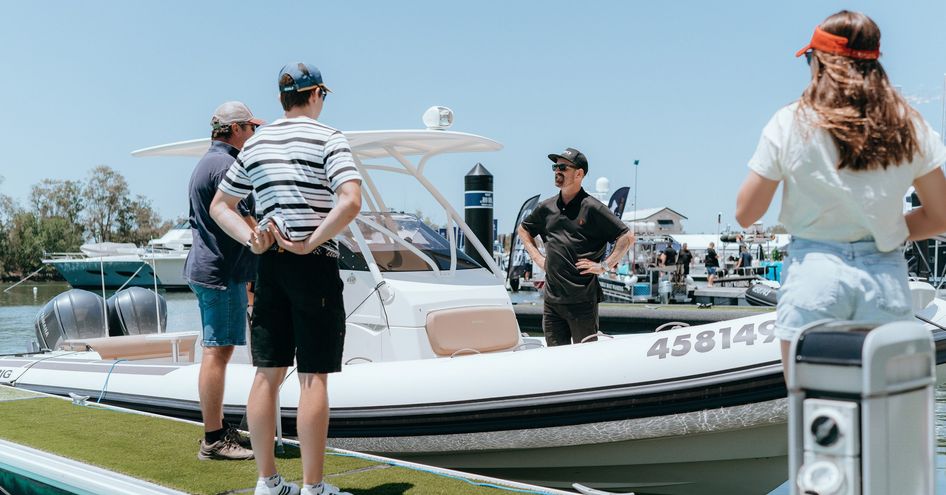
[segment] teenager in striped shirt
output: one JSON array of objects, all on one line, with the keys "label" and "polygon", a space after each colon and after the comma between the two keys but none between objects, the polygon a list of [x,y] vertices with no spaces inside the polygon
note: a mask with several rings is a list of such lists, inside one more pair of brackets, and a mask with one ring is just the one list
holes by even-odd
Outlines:
[{"label": "teenager in striped shirt", "polygon": [[[299,487],[282,479],[276,471],[273,450],[276,399],[279,387],[295,358],[301,389],[296,424],[302,452],[303,476],[302,495],[346,495],[322,480],[329,414],[327,391],[328,373],[340,371],[345,334],[345,314],[338,265],[338,249],[333,239],[356,217],[361,207],[361,179],[353,160],[347,138],[340,132],[317,121],[328,91],[316,66],[294,62],[284,67],[279,76],[280,99],[286,116],[258,129],[232,164],[211,205],[211,215],[229,235],[261,254],[251,334],[253,364],[258,367],[247,404],[248,423],[260,478],[255,491],[256,495],[299,495]],[[254,191],[263,217],[255,231],[239,218],[236,207],[240,200]]]}]

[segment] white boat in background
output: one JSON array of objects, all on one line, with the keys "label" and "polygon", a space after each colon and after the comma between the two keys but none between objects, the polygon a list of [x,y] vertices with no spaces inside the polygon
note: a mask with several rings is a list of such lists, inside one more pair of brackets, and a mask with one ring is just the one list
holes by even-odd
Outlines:
[{"label": "white boat in background", "polygon": [[42,262],[55,268],[73,288],[114,290],[126,287],[146,287],[170,290],[187,290],[188,286],[183,274],[184,264],[192,242],[192,234],[189,226],[186,222],[173,227],[160,238],[150,241],[146,247],[139,247],[133,244],[108,242],[83,244],[78,253],[46,253]]},{"label": "white boat in background", "polygon": [[[578,345],[549,348],[539,339],[521,336],[504,282],[505,276],[459,214],[423,174],[431,158],[440,154],[497,151],[503,146],[482,136],[429,128],[421,130],[347,132],[357,166],[364,177],[364,211],[339,240],[347,326],[343,369],[328,381],[331,410],[329,445],[552,487],[570,488],[574,482],[600,489],[666,494],[765,494],[787,479],[787,412],[778,346],[771,314],[661,332],[613,337]],[[45,351],[0,357],[0,383],[60,395],[76,393],[130,408],[194,419],[201,417],[197,391],[200,346],[194,346],[198,332],[141,335],[142,322],[122,322],[123,336],[100,337],[104,308],[97,295],[77,290],[54,299],[37,319],[37,338]],[[381,194],[382,184],[391,188],[391,176],[412,178],[445,209],[448,237],[444,239],[412,215],[390,212]],[[229,421],[240,423],[255,370],[241,350],[228,368],[223,410]],[[931,291],[918,291],[917,306],[937,342],[939,364],[946,362],[946,302],[933,298]],[[279,394],[283,431],[294,434],[299,392],[297,375],[291,372]],[[136,151],[138,156],[201,155],[210,141],[199,140]],[[481,267],[458,250],[453,225],[457,224],[488,265]],[[159,301],[127,296],[127,305],[144,304],[161,313]],[[128,311],[121,318],[143,318],[145,311]],[[453,119],[444,109],[437,112],[440,121]]]}]

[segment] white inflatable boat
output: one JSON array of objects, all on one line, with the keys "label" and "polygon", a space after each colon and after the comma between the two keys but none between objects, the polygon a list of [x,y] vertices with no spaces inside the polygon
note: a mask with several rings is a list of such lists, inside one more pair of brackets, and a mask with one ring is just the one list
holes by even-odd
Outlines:
[{"label": "white inflatable boat", "polygon": [[[500,272],[455,211],[422,175],[429,156],[447,152],[496,150],[501,145],[485,138],[442,130],[349,132],[358,165],[365,177],[368,209],[340,240],[346,251],[341,259],[348,323],[343,371],[330,377],[330,445],[553,487],[569,487],[575,482],[601,489],[642,493],[765,494],[787,479],[786,404],[773,313],[653,333],[614,337],[567,347],[545,348],[540,340],[521,336]],[[159,328],[161,305],[152,303],[153,317],[139,311],[124,311],[108,336],[99,329],[108,321],[103,301],[89,293],[74,292],[59,296],[38,318],[37,339],[48,350],[0,358],[0,383],[60,395],[75,393],[114,404],[171,416],[200,419],[197,390],[199,346],[195,348],[196,333],[145,333],[139,318],[150,319],[152,328]],[[449,219],[461,227],[490,266],[482,269],[457,249],[452,227],[448,241],[438,237],[411,215],[388,213],[372,174],[381,171],[411,174],[442,204]],[[230,421],[240,423],[254,371],[242,350],[228,369],[224,412]],[[946,362],[946,302],[933,298],[929,286],[918,288],[916,305],[937,343],[938,365]],[[280,393],[283,432],[293,434],[299,383],[291,372]],[[207,141],[160,147],[141,154],[200,153]],[[389,156],[402,166],[368,164],[367,159]],[[411,155],[422,157],[416,166],[406,159]]]},{"label": "white inflatable boat", "polygon": [[[455,341],[419,342],[430,351],[437,349],[444,357],[383,362],[356,361],[330,379],[330,445],[551,486],[568,487],[573,481],[603,489],[635,490],[639,493],[765,493],[787,479],[785,393],[771,313],[737,320],[647,334],[628,335],[560,348],[522,346],[514,330],[472,338],[457,336]],[[199,420],[196,382],[200,365],[192,362],[194,335],[182,334],[178,362],[171,362],[166,339],[176,334],[158,334],[148,342],[149,335],[70,340],[63,347],[99,349],[0,357],[0,383],[61,395],[73,393],[136,409]],[[247,363],[234,363],[228,369],[225,412],[230,421],[241,422],[254,369]],[[936,299],[919,313],[936,339],[939,366],[946,362],[946,302]],[[294,433],[298,387],[293,373],[281,391],[283,427],[287,434]],[[459,346],[470,350],[452,358],[445,356]],[[467,313],[454,315],[468,321],[480,316]]]}]

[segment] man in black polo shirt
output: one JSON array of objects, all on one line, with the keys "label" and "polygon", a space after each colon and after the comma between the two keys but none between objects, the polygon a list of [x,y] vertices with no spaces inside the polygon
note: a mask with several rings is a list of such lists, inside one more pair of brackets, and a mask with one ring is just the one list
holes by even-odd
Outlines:
[{"label": "man in black polo shirt", "polygon": [[[616,266],[634,242],[634,237],[625,224],[610,211],[607,206],[584,191],[580,184],[589,171],[586,156],[574,148],[567,148],[563,153],[547,155],[554,163],[552,167],[555,184],[560,190],[559,195],[543,200],[519,226],[518,233],[533,263],[546,271],[544,302],[543,328],[548,346],[566,345],[573,342],[577,343],[598,331],[598,304],[603,297],[597,276]],[[542,236],[547,254],[542,256],[535,243],[535,236]],[[601,263],[608,242],[616,242],[610,255]]]},{"label": "man in black polo shirt", "polygon": [[677,264],[677,252],[674,248],[672,242],[669,242],[667,248],[663,251],[662,251],[658,261],[660,266],[664,266],[666,267],[673,266]]}]

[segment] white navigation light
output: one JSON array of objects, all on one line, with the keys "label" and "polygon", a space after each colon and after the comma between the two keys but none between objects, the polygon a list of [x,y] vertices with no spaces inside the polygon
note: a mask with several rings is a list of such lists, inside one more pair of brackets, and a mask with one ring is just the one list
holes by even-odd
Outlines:
[{"label": "white navigation light", "polygon": [[452,110],[446,107],[440,106],[433,106],[428,108],[423,115],[423,122],[427,129],[438,130],[442,130],[446,129],[452,125],[454,119],[454,115]]}]

